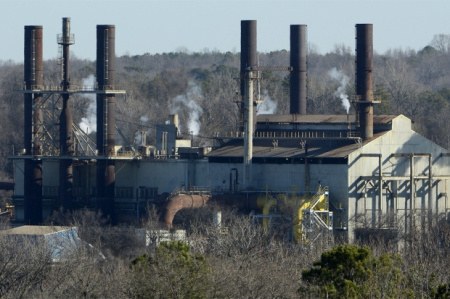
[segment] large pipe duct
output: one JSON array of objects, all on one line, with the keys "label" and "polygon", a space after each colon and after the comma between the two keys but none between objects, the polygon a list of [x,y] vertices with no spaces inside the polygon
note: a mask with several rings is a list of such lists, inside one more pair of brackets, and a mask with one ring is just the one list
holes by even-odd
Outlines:
[{"label": "large pipe duct", "polygon": [[361,136],[364,140],[373,137],[373,24],[356,24],[356,94],[358,99],[359,111],[359,117]]},{"label": "large pipe duct", "polygon": [[277,200],[274,198],[266,194],[257,198],[257,204],[258,208],[263,212],[261,213],[265,216],[262,221],[263,221],[263,229],[265,234],[268,234],[270,230],[270,218],[268,218],[270,214],[270,210],[272,207],[277,205]]},{"label": "large pipe duct", "polygon": [[69,49],[70,45],[74,44],[74,39],[70,32],[70,18],[63,18],[62,27],[62,35],[58,37],[58,44],[61,45],[63,54],[62,61],[62,80],[61,84],[63,91],[62,96],[63,104],[60,116],[60,156],[64,157],[60,161],[60,203],[63,210],[71,210],[73,202],[72,198],[73,174],[73,170],[72,159],[68,157],[73,155],[74,151],[73,134],[72,128],[73,122],[69,99],[70,80],[69,73]]},{"label": "large pipe duct", "polygon": [[[24,73],[25,89],[29,91],[36,90],[41,90],[43,87],[43,49],[42,45],[43,33],[43,26],[25,26],[24,53]],[[24,172],[24,221],[28,224],[38,224],[42,222],[42,162],[37,159],[25,159]],[[42,99],[42,94],[38,93],[24,93],[24,140],[25,154],[28,156],[34,156],[42,154],[41,144],[39,140],[42,128],[42,111],[38,108]]]},{"label": "large pipe duct", "polygon": [[293,69],[290,75],[290,114],[306,114],[307,96],[307,48],[306,44],[307,36],[307,25],[290,25],[290,65]]},{"label": "large pipe duct", "polygon": [[98,155],[104,157],[104,159],[99,159],[97,163],[97,192],[98,206],[105,216],[109,216],[114,222],[114,200],[115,178],[115,169],[114,162],[111,158],[115,155],[115,94],[112,92],[115,87],[115,25],[97,25],[97,81],[99,93],[97,95],[97,145]]},{"label": "large pipe duct", "polygon": [[196,208],[203,207],[206,203],[211,197],[210,195],[201,195],[183,194],[179,194],[179,195],[172,197],[169,201],[165,207],[161,216],[161,219],[165,224],[167,228],[172,228],[173,224],[172,223],[175,215],[179,210],[191,208]]}]

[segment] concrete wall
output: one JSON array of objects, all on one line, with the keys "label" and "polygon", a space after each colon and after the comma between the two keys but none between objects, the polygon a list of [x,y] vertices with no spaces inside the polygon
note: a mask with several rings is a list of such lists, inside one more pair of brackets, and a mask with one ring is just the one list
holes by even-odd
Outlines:
[{"label": "concrete wall", "polygon": [[176,188],[180,186],[209,186],[208,167],[207,160],[193,160],[193,161],[178,159],[150,159],[146,160],[122,161],[116,161],[116,188],[121,187],[132,187],[136,189],[142,186],[149,187],[158,187],[158,193],[171,192]]}]

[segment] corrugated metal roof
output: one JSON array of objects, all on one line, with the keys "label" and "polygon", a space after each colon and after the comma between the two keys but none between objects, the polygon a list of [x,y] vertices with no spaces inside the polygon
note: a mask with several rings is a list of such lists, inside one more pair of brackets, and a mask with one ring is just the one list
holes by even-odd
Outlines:
[{"label": "corrugated metal roof", "polygon": [[2,231],[0,231],[0,233],[14,235],[46,235],[51,234],[62,231],[69,230],[70,230],[77,227],[61,226],[37,226],[26,225],[18,227]]},{"label": "corrugated metal roof", "polygon": [[[296,139],[278,140],[278,145],[276,148],[270,139],[263,140],[254,140],[253,145],[253,158],[305,158],[305,149],[302,148],[300,144],[300,139]],[[308,158],[345,158],[352,152],[359,148],[360,144],[356,143],[355,140],[307,140],[308,148]],[[224,145],[223,147],[214,150],[206,155],[207,157],[228,158],[234,158],[243,157],[244,149],[243,140],[232,140]],[[370,139],[363,142],[365,144],[387,133],[388,131],[385,132],[377,133]]]}]

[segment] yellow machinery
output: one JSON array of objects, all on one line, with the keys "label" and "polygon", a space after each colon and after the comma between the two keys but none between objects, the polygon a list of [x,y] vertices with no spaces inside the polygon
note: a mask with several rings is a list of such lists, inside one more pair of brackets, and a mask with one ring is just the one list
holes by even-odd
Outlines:
[{"label": "yellow machinery", "polygon": [[266,217],[263,218],[263,229],[266,234],[270,233],[269,232],[269,219],[270,209],[277,204],[277,200],[271,196],[266,192],[265,196],[261,196],[257,198],[257,204],[258,208],[262,210],[262,214]]},{"label": "yellow machinery", "polygon": [[325,233],[329,236],[332,232],[332,214],[329,210],[328,187],[319,187],[317,193],[313,195],[307,194],[301,197],[299,206],[295,213],[293,221],[293,235],[296,242],[314,242],[317,238]]},{"label": "yellow machinery", "polygon": [[[329,196],[328,187],[319,187],[315,194],[306,194],[299,197],[294,195],[292,198],[283,197],[285,207],[292,212],[292,230],[294,239],[297,243],[304,242],[310,243],[315,241],[321,236],[331,240],[332,234],[333,213],[329,209]],[[281,215],[270,214],[270,210],[277,204],[277,198],[272,196],[267,190],[264,195],[260,195],[256,201],[256,206],[262,211],[262,215],[254,215],[253,217],[263,218],[262,219],[264,233],[268,234],[270,230],[270,220],[274,217],[280,217]],[[278,199],[282,199],[279,194]],[[290,203],[285,202],[290,200]],[[297,192],[293,192],[295,195]]]}]

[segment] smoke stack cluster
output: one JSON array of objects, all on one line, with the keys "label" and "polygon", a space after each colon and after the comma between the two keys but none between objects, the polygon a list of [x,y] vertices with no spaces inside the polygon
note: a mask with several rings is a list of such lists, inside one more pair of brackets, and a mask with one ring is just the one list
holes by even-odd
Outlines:
[{"label": "smoke stack cluster", "polygon": [[293,69],[290,75],[290,114],[306,114],[307,92],[307,47],[306,45],[307,25],[290,25],[290,65]]},{"label": "smoke stack cluster", "polygon": [[359,111],[359,117],[361,136],[364,140],[373,137],[373,24],[356,24],[356,94],[358,99]]}]

